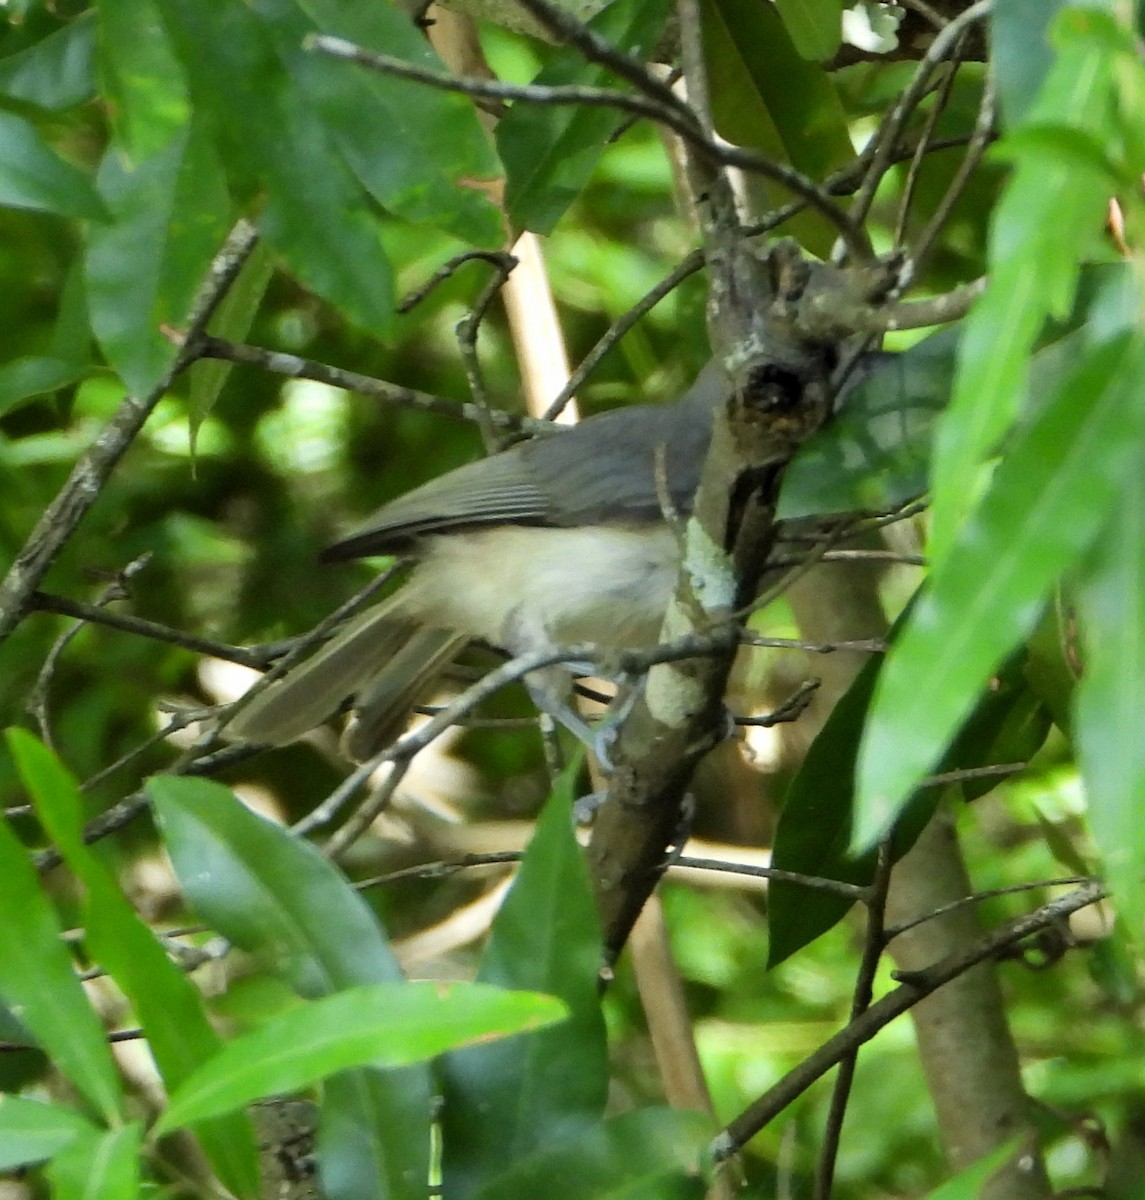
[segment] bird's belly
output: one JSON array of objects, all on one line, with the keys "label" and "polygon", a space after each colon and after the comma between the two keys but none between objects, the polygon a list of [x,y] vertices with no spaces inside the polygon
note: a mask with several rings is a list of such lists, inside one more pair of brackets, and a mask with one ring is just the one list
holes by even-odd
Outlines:
[{"label": "bird's belly", "polygon": [[648,645],[656,640],[678,571],[679,554],[674,534],[668,526],[659,522],[642,526],[561,529],[503,526],[426,539],[422,560],[405,592],[406,607],[427,623],[455,629],[504,647],[513,640],[535,642],[575,643],[585,641],[612,647]]}]

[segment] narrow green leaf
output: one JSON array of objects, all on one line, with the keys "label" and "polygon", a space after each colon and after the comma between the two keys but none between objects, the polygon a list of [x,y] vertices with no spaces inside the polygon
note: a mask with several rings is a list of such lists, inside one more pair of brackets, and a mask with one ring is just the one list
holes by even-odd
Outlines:
[{"label": "narrow green leaf", "polygon": [[[1024,156],[995,212],[990,235],[990,285],[968,319],[962,340],[954,397],[938,428],[932,474],[932,528],[929,552],[936,565],[945,561],[960,523],[975,499],[980,467],[1014,419],[1025,392],[1029,352],[1047,316],[1063,317],[1072,304],[1080,266],[1101,236],[1110,186],[1103,170],[1079,170],[1076,157],[1047,153]],[[1060,51],[1027,122],[1062,124],[1105,141],[1111,136],[1114,55],[1100,37],[1088,37],[1082,20]]]},{"label": "narrow green leaf", "polygon": [[[989,491],[961,533],[952,554],[938,566],[883,670],[860,758],[855,844],[870,846],[940,755],[997,666],[1034,627],[1053,583],[1086,551],[1107,519],[1128,475],[1140,461],[1145,411],[1139,399],[1145,384],[1145,345],[1129,333],[1091,350],[1079,367],[1019,433],[995,472]],[[925,681],[926,703],[919,704],[920,681]]]},{"label": "narrow green leaf", "polygon": [[842,42],[842,0],[775,0],[776,8],[780,15],[795,47],[803,58],[813,61],[825,61],[834,55]]},{"label": "narrow green leaf", "polygon": [[[369,907],[333,865],[310,846],[250,812],[227,789],[209,781],[157,776],[148,785],[175,871],[193,908],[209,923],[242,948],[258,956],[304,997],[324,996],[356,985],[402,980],[400,970]],[[433,1091],[427,1069],[419,1066],[387,1071],[363,1070],[337,1076],[326,1082],[318,1149],[324,1189],[331,1200],[394,1200],[423,1196],[429,1169],[429,1116]]]},{"label": "narrow green leaf", "polygon": [[[227,293],[211,321],[210,330],[216,336],[235,342],[244,341],[273,274],[273,259],[265,245],[259,241],[244,263],[234,284]],[[192,438],[201,423],[211,411],[231,372],[232,363],[217,359],[201,359],[190,367],[190,389],[189,404]]]},{"label": "narrow green leaf", "polygon": [[55,1105],[8,1095],[0,1095],[0,1171],[8,1171],[18,1167],[32,1165],[50,1159],[82,1135],[95,1133],[95,1127],[76,1111]]},{"label": "narrow green leaf", "polygon": [[178,349],[162,332],[164,326],[182,326],[199,286],[229,227],[229,204],[212,149],[202,133],[192,128],[178,135],[162,151],[132,165],[118,147],[109,147],[99,173],[99,186],[114,219],[90,229],[87,256],[87,290],[93,329],[106,357],[133,393],[143,394],[152,388],[171,364]]},{"label": "narrow green leaf", "polygon": [[[848,119],[831,79],[822,68],[806,59],[797,50],[776,8],[749,0],[706,0],[702,7],[704,39],[712,93],[713,116],[718,132],[732,143],[753,148],[781,162],[786,162],[813,178],[821,178],[852,158],[853,149],[848,130]],[[787,226],[806,247],[826,258],[838,231],[816,213],[799,214]],[[791,197],[780,191],[772,198],[775,204],[787,202]]]},{"label": "narrow green leaf", "polygon": [[1145,474],[1139,456],[1091,558],[1082,574],[1078,594],[1086,662],[1076,692],[1076,736],[1094,838],[1103,857],[1104,870],[1125,928],[1138,937],[1145,921],[1145,880],[1140,867],[1145,860],[1145,823],[1141,822],[1140,805],[1145,792],[1145,737],[1141,734],[1145,711]]},{"label": "narrow green leaf", "polygon": [[160,153],[190,121],[191,113],[184,75],[171,45],[154,0],[100,0],[97,6],[100,67],[108,100],[108,108],[118,147],[132,161],[144,161]]},{"label": "narrow green leaf", "polygon": [[136,1122],[110,1131],[96,1133],[76,1139],[53,1159],[48,1169],[48,1177],[52,1185],[53,1200],[138,1200],[139,1193],[143,1126]]},{"label": "narrow green leaf", "polygon": [[706,1149],[713,1132],[710,1118],[702,1114],[663,1108],[642,1108],[596,1125],[583,1134],[512,1165],[479,1191],[478,1200],[503,1200],[507,1197],[543,1197],[548,1200],[698,1200],[705,1195],[709,1170],[706,1163]]},{"label": "narrow green leaf", "polygon": [[598,917],[582,855],[572,825],[572,786],[576,772],[570,769],[558,784],[543,812],[512,887],[496,917],[477,977],[485,984],[542,991],[566,1002],[571,1018],[530,1038],[476,1045],[451,1054],[443,1061],[443,1168],[445,1193],[460,1200],[510,1163],[578,1132],[602,1114],[608,1090],[608,1050],[597,982],[602,949]]},{"label": "narrow green leaf", "polygon": [[275,1016],[255,1031],[236,1039],[177,1090],[154,1128],[157,1135],[203,1118],[229,1112],[259,1098],[299,1090],[337,1072],[368,1064],[387,1068],[426,1061],[448,1049],[475,1041],[527,1032],[563,1019],[568,1010],[557,999],[533,993],[509,992],[476,984],[423,983],[372,984],[313,1001]]},{"label": "narrow green leaf", "polygon": [[9,97],[54,112],[71,108],[92,98],[95,90],[95,79],[93,67],[94,21],[91,12],[84,12],[69,20],[67,24],[27,48],[0,61],[0,92]]},{"label": "narrow green leaf", "polygon": [[[170,958],[121,893],[109,871],[83,842],[83,804],[77,785],[52,752],[23,730],[10,730],[9,743],[24,784],[33,795],[40,819],[67,863],[87,889],[84,926],[87,950],[111,975],[132,1004],[168,1091],[176,1088],[223,1045],[206,1016],[199,993],[187,976]],[[247,1196],[257,1193],[258,1175],[255,1141],[249,1121],[240,1116],[233,1120],[205,1125],[195,1130],[203,1148],[223,1183],[233,1192]]]},{"label": "narrow green leaf", "polygon": [[89,177],[59,157],[43,140],[35,125],[12,113],[0,112],[0,205],[57,214],[65,217],[101,220],[106,216],[106,211]]},{"label": "narrow green leaf", "polygon": [[122,1112],[123,1097],[121,1085],[102,1026],[79,981],[71,956],[61,940],[61,929],[27,853],[5,821],[0,821],[0,993],[58,1068],[106,1121],[115,1121]]},{"label": "narrow green leaf", "polygon": [[963,1169],[933,1192],[929,1193],[926,1200],[979,1200],[982,1193],[982,1187],[991,1176],[1018,1152],[1019,1146],[1014,1138],[971,1165]]},{"label": "narrow green leaf", "polygon": [[[230,181],[249,198],[266,191],[259,228],[299,281],[339,308],[353,323],[383,337],[394,320],[393,272],[382,247],[377,221],[358,182],[353,178],[311,102],[282,69],[270,31],[250,6],[241,4],[184,4],[174,0],[156,0],[188,79],[195,108],[211,126]],[[380,119],[371,129],[386,127]]]},{"label": "narrow green leaf", "polygon": [[[613,109],[556,105],[515,104],[498,123],[495,139],[507,173],[505,201],[513,227],[547,235],[586,185],[607,140],[622,121],[622,115]],[[588,23],[595,32],[617,48],[639,54],[650,52],[662,32],[669,5],[663,0],[636,0],[623,4],[611,4]],[[616,86],[615,78],[602,67],[586,62],[582,54],[571,47],[555,50],[533,82],[539,85]]]}]

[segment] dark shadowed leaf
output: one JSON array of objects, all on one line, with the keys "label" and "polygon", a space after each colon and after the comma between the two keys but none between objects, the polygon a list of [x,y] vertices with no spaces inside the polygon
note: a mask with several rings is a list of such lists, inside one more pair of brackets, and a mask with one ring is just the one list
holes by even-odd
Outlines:
[{"label": "dark shadowed leaf", "polygon": [[93,52],[96,16],[89,11],[78,15],[62,28],[48,35],[22,51],[0,60],[0,94],[51,111],[65,110],[89,100],[94,93]]},{"label": "dark shadowed leaf", "polygon": [[803,58],[814,61],[824,61],[832,57],[839,48],[842,37],[842,0],[776,0],[776,8],[782,19],[793,44]]},{"label": "dark shadowed leaf", "polygon": [[477,1200],[503,1200],[507,1197],[543,1197],[554,1200],[701,1200],[707,1189],[706,1149],[713,1132],[710,1118],[697,1113],[668,1109],[645,1108],[608,1120],[558,1146],[544,1150],[511,1167],[479,1192]]},{"label": "dark shadowed leaf", "polygon": [[451,1054],[444,1060],[443,1159],[445,1190],[453,1197],[464,1198],[506,1165],[584,1129],[602,1114],[608,1086],[607,1044],[599,997],[598,976],[602,953],[599,923],[581,852],[573,833],[571,788],[574,772],[567,773],[547,804],[513,886],[496,917],[477,978],[484,983],[546,992],[566,1002],[571,1018],[529,1038],[473,1046]]},{"label": "dark shadowed leaf", "polygon": [[87,373],[87,369],[79,364],[48,357],[32,356],[17,359],[0,367],[0,414],[16,408],[26,401],[56,390],[75,382]]},{"label": "dark shadowed leaf", "polygon": [[[513,226],[548,234],[587,182],[607,139],[626,119],[617,109],[517,103],[499,122],[496,131],[497,145],[507,173],[506,203]],[[589,23],[593,30],[616,47],[645,57],[659,38],[669,6],[666,0],[627,0],[623,3],[613,3]],[[600,67],[586,62],[580,52],[569,48],[555,51],[533,82],[540,85],[616,86],[615,77]]]},{"label": "dark shadowed leaf", "polygon": [[48,145],[32,123],[12,113],[0,112],[0,205],[45,212],[67,217],[101,220],[108,215],[90,178],[76,167],[60,158]]}]

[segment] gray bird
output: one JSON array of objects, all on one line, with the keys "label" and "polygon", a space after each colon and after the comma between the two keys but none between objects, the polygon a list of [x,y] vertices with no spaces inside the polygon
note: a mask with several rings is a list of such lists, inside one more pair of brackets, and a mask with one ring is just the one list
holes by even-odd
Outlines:
[{"label": "gray bird", "polygon": [[[367,759],[390,741],[430,683],[472,639],[518,654],[552,645],[591,642],[614,650],[655,644],[681,562],[675,532],[664,517],[664,489],[676,513],[689,514],[710,439],[716,405],[729,393],[721,364],[712,361],[676,404],[632,406],[589,418],[567,431],[540,436],[441,476],[381,507],[357,530],[322,554],[325,561],[408,553],[418,562],[408,582],[396,594],[352,619],[322,648],[255,699],[227,728],[228,735],[275,746],[290,742],[325,721],[351,696],[355,712],[343,746],[354,759]],[[552,675],[526,679],[538,703],[582,735],[584,724],[556,698]]]}]

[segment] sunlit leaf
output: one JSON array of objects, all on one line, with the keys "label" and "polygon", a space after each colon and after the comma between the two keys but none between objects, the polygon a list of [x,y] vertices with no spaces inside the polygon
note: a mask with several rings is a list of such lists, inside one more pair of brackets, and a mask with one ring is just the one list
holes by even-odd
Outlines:
[{"label": "sunlit leaf", "polygon": [[554,998],[532,993],[504,991],[475,984],[404,983],[360,987],[304,1004],[271,1018],[261,1028],[233,1040],[212,1060],[202,1066],[174,1095],[155,1127],[156,1134],[235,1109],[262,1097],[296,1091],[346,1068],[371,1064],[378,1067],[402,1066],[428,1060],[446,1050],[473,1041],[525,1033],[564,1018],[566,1007]]},{"label": "sunlit leaf", "polygon": [[979,1200],[982,1195],[982,1187],[991,1176],[1019,1151],[1019,1147],[1013,1139],[968,1167],[964,1168],[938,1188],[928,1194],[926,1200]]},{"label": "sunlit leaf", "polygon": [[52,1157],[82,1135],[95,1132],[95,1127],[75,1110],[11,1095],[0,1095],[0,1170],[7,1171],[17,1167],[36,1164]]},{"label": "sunlit leaf", "polygon": [[135,1122],[109,1131],[94,1133],[76,1139],[53,1159],[48,1169],[53,1200],[137,1200],[139,1192],[143,1128],[141,1123]]},{"label": "sunlit leaf", "polygon": [[[155,776],[148,785],[175,870],[188,899],[198,913],[237,945],[258,956],[304,997],[324,996],[363,984],[402,980],[403,976],[370,909],[334,866],[310,846],[250,812],[225,788],[205,780]],[[319,1138],[319,1161],[325,1190],[330,1200],[391,1200],[422,1195],[429,1168],[429,1125],[432,1091],[429,1075],[423,1066],[395,1070],[359,1070],[334,1076],[325,1084]]]},{"label": "sunlit leaf", "polygon": [[1145,713],[1145,472],[1138,457],[1136,469],[1129,472],[1115,510],[1098,540],[1095,553],[1081,575],[1078,596],[1085,651],[1084,668],[1076,692],[1076,737],[1089,805],[1090,823],[1118,911],[1134,938],[1145,930],[1145,883],[1140,866],[1145,860],[1145,823],[1141,819],[1141,799],[1145,792],[1145,736],[1141,735]]},{"label": "sunlit leaf", "polygon": [[[1145,347],[1131,334],[1092,349],[1074,372],[1017,435],[996,471],[987,494],[963,530],[951,555],[939,564],[882,672],[860,759],[855,844],[870,845],[941,754],[998,664],[1034,628],[1053,583],[1085,552],[1109,517],[1128,475],[1140,463],[1145,412],[1139,398],[1145,385]],[[921,680],[926,688],[926,704],[918,703]]]},{"label": "sunlit leaf", "polygon": [[0,819],[0,994],[34,1035],[53,1062],[101,1116],[111,1122],[122,1112],[122,1088],[102,1026],[79,981],[73,961],[61,938],[62,931],[27,852],[4,821]]},{"label": "sunlit leaf", "polygon": [[[223,1043],[208,1022],[198,991],[183,970],[175,964],[120,891],[112,875],[83,841],[83,803],[75,781],[47,747],[20,729],[9,732],[9,744],[23,780],[34,799],[39,817],[61,854],[88,891],[85,906],[85,943],[90,954],[107,970],[131,1002],[167,1089],[178,1087],[204,1060],[216,1053]],[[194,1131],[223,1183],[237,1194],[251,1196],[257,1191],[258,1175],[254,1137],[248,1121],[240,1115],[230,1121],[205,1124]]]}]

